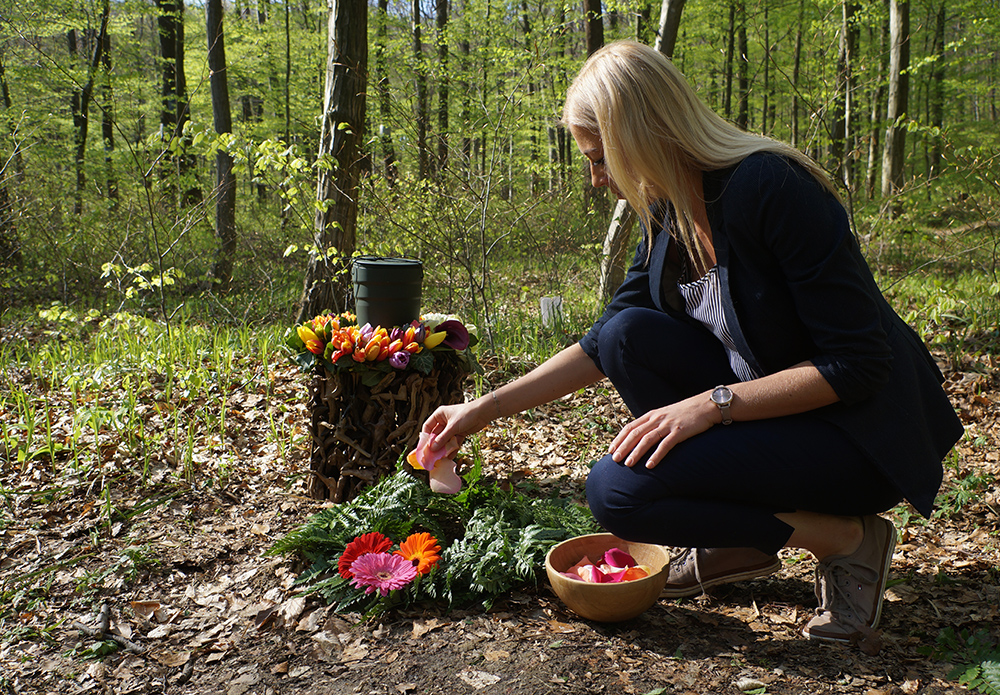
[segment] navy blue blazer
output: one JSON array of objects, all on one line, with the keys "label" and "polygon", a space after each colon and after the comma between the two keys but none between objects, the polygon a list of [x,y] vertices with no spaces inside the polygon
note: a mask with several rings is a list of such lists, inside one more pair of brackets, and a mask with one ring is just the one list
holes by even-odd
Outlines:
[{"label": "navy blue blazer", "polygon": [[[839,396],[840,402],[815,410],[814,414],[836,425],[853,440],[921,513],[929,517],[942,477],[942,460],[964,430],[941,385],[943,376],[919,337],[892,309],[879,290],[850,227],[844,206],[799,165],[774,153],[753,154],[734,167],[704,173],[703,184],[727,323],[741,356],[759,374],[770,374],[810,359]],[[579,343],[603,373],[597,338],[603,324],[623,308],[633,306],[654,308],[688,321],[675,283],[680,272],[667,253],[673,241],[669,223],[655,234],[651,254],[644,238],[625,280],[603,314]]]}]

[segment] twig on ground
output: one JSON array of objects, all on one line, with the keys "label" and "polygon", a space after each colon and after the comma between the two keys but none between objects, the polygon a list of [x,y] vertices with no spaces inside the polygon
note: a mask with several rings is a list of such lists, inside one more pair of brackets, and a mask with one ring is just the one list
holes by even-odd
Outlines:
[{"label": "twig on ground", "polygon": [[110,605],[106,603],[102,605],[98,618],[98,627],[94,628],[75,621],[70,626],[80,631],[89,637],[95,638],[100,640],[109,639],[115,642],[123,649],[134,654],[140,654],[144,651],[143,647],[133,642],[122,636],[109,631],[110,623]]}]

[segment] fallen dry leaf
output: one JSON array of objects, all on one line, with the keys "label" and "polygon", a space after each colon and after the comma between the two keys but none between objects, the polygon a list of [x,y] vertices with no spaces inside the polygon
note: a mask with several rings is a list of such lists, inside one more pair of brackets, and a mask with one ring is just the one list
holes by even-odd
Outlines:
[{"label": "fallen dry leaf", "polygon": [[486,661],[491,662],[496,662],[510,658],[510,652],[503,650],[486,650],[483,655]]},{"label": "fallen dry leaf", "polygon": [[425,634],[437,628],[441,627],[441,622],[435,618],[424,621],[414,621],[412,631],[412,636],[415,638],[420,638]]},{"label": "fallen dry leaf", "polygon": [[483,671],[473,670],[467,669],[459,672],[458,676],[463,682],[477,690],[483,689],[495,684],[501,680],[500,677]]},{"label": "fallen dry leaf", "polygon": [[182,652],[162,652],[152,655],[154,659],[165,666],[172,668],[182,666],[191,658],[192,651],[184,651]]},{"label": "fallen dry leaf", "polygon": [[136,615],[144,619],[150,620],[155,615],[156,611],[160,610],[161,606],[160,602],[156,601],[132,601],[130,604]]}]

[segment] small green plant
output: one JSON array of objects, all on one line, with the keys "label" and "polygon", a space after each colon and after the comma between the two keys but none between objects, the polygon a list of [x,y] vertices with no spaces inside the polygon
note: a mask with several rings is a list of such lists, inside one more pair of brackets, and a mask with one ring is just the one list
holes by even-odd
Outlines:
[{"label": "small green plant", "polygon": [[962,477],[956,477],[952,483],[940,492],[936,501],[937,508],[933,514],[933,518],[948,518],[956,514],[971,502],[981,497],[983,491],[994,488],[995,477],[991,474],[974,470],[965,472]]},{"label": "small green plant", "polygon": [[1000,695],[1000,647],[987,629],[982,629],[972,633],[967,630],[956,631],[950,627],[945,629],[938,635],[936,647],[920,648],[921,653],[952,663],[954,666],[948,675],[949,679],[956,680],[963,686],[974,692],[978,692],[984,695]]}]

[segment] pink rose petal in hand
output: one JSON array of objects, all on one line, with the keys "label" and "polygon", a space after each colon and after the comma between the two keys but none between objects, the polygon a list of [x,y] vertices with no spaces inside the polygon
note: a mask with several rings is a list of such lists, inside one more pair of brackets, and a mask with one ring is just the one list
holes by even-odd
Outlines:
[{"label": "pink rose petal in hand", "polygon": [[419,435],[417,446],[407,457],[407,461],[411,466],[422,470],[433,471],[436,463],[449,455],[445,448],[435,451],[430,448],[435,439],[435,435],[430,433],[422,432]]},{"label": "pink rose petal in hand", "polygon": [[462,480],[456,473],[456,463],[450,459],[444,458],[439,460],[430,472],[430,487],[433,492],[448,494],[456,494],[461,490]]}]

